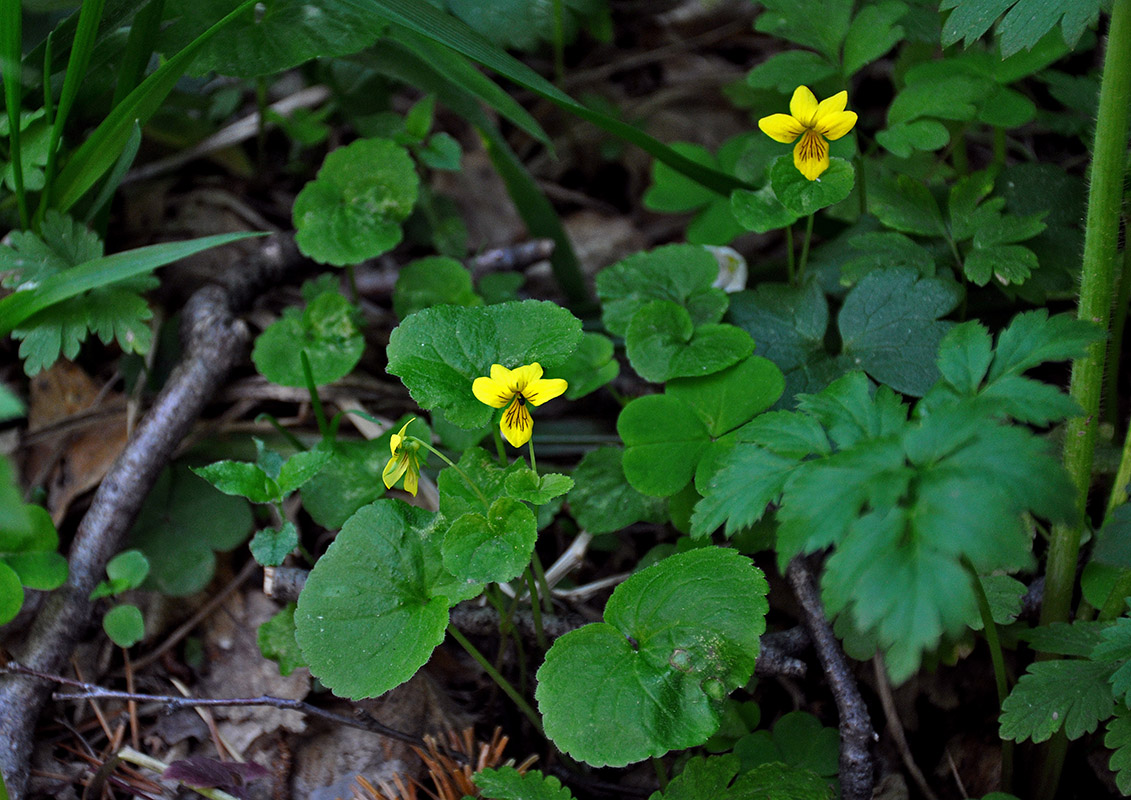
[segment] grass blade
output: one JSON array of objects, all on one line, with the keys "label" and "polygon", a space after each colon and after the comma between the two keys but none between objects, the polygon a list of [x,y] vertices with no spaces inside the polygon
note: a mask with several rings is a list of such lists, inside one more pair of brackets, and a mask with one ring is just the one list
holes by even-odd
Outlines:
[{"label": "grass blade", "polygon": [[187,241],[156,244],[91,260],[46,279],[33,289],[19,290],[0,300],[0,336],[7,335],[22,322],[32,315],[52,305],[90,290],[139,275],[210,248],[265,234],[252,232],[215,235]]},{"label": "grass blade", "polygon": [[222,28],[254,4],[257,0],[245,0],[239,6],[154,71],[116,107],[75,152],[59,175],[54,192],[54,207],[64,212],[74,205],[117,160],[129,138],[135,124],[143,124],[157,111],[201,47]]},{"label": "grass blade", "polygon": [[20,141],[20,113],[22,102],[21,69],[22,41],[22,12],[20,0],[0,0],[0,72],[3,82],[5,105],[9,122],[9,157],[12,162],[21,226],[26,228],[29,222],[26,196],[23,181]]}]

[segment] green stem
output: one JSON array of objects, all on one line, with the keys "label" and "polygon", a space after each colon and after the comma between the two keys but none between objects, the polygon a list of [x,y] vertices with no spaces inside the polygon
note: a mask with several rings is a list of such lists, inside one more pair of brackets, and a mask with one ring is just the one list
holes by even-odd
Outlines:
[{"label": "green stem", "polygon": [[486,497],[480,489],[461,468],[452,461],[447,456],[427,442],[416,437],[405,437],[419,444],[438,457],[456,472],[472,489],[483,504],[486,509],[490,509],[490,503]]},{"label": "green stem", "polygon": [[1120,460],[1105,512],[1105,518],[1110,515],[1117,507],[1127,502],[1128,498],[1128,486],[1131,482],[1131,421],[1129,421],[1128,428],[1126,432]]},{"label": "green stem", "polygon": [[795,274],[794,242],[792,225],[788,225],[785,229],[786,242],[787,248],[787,276],[788,282],[791,286],[796,284]]},{"label": "green stem", "polygon": [[[1089,191],[1078,318],[1091,321],[1107,332],[1113,297],[1113,271],[1121,207],[1125,153],[1128,136],[1128,117],[1131,112],[1131,49],[1126,43],[1131,40],[1131,0],[1114,0],[1101,85]],[[1085,355],[1073,362],[1069,394],[1079,403],[1084,413],[1067,422],[1064,462],[1076,489],[1077,520],[1072,524],[1055,525],[1048,556],[1045,593],[1041,616],[1041,624],[1066,621],[1075,584],[1075,573],[1093,461],[1106,347],[1102,340],[1089,346]]]},{"label": "green stem", "polygon": [[505,448],[499,427],[495,427],[493,431],[494,439],[499,460],[500,466],[505,468],[507,465],[507,460]]},{"label": "green stem", "polygon": [[543,733],[542,723],[536,712],[518,692],[471,643],[453,624],[447,625],[447,631],[484,670],[512,700],[527,717],[539,734]]},{"label": "green stem", "polygon": [[[989,602],[979,575],[970,562],[964,559],[963,563],[971,577],[982,621],[986,642],[989,647],[999,701],[999,706],[1004,703],[1009,693],[1009,683],[1000,640]],[[1014,749],[1014,742],[1010,740],[1003,740],[1001,762],[1001,791],[1012,792],[1012,781]]]},{"label": "green stem", "polygon": [[539,647],[543,652],[548,649],[543,628],[539,588],[532,570],[533,569],[529,568],[525,572],[525,576],[531,597],[531,608],[535,630],[536,638]]},{"label": "green stem", "polygon": [[[1105,420],[1114,424],[1117,420],[1118,406],[1118,383],[1123,334],[1128,312],[1128,304],[1131,299],[1131,243],[1125,243],[1121,269],[1117,279],[1118,288],[1108,342],[1107,362],[1109,366],[1105,380],[1106,392],[1104,406]],[[1124,226],[1124,231],[1131,231],[1131,220],[1127,220]]]},{"label": "green stem", "polygon": [[309,396],[322,439],[329,439],[329,428],[325,412],[318,394],[314,380],[307,351],[303,348],[300,352],[300,359]]},{"label": "green stem", "polygon": [[553,605],[551,589],[546,579],[544,569],[536,550],[532,554],[531,565],[538,583],[541,602],[544,613],[549,614],[553,614]]},{"label": "green stem", "polygon": [[798,282],[803,280],[808,259],[813,228],[814,220],[814,215],[810,214],[807,219],[804,238],[797,271],[797,278]]},{"label": "green stem", "polygon": [[528,442],[529,451],[531,468],[537,478],[538,472],[536,462],[535,454],[532,437]]}]

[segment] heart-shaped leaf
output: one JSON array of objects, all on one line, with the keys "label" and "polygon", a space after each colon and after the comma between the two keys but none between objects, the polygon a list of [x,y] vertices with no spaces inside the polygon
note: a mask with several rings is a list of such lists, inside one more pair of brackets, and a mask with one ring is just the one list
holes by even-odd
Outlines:
[{"label": "heart-shaped leaf", "polygon": [[666,497],[676,493],[690,482],[700,459],[712,442],[706,426],[693,409],[680,399],[667,395],[648,395],[632,401],[622,411],[617,422],[617,430],[626,446],[623,462],[624,474],[631,486],[645,495]]},{"label": "heart-shaped leaf", "polygon": [[695,328],[686,309],[672,301],[658,300],[642,306],[632,317],[626,335],[626,351],[634,370],[647,380],[658,383],[679,377],[696,377],[711,374],[734,364],[750,355],[754,348],[754,342],[746,332],[734,326],[721,324],[705,324]]},{"label": "heart-shaped leaf", "polygon": [[764,358],[753,356],[733,366],[705,377],[674,379],[667,385],[666,393],[687,403],[707,426],[710,436],[717,437],[736,428],[772,406],[782,394],[785,385],[782,371],[772,362]]},{"label": "heart-shaped leaf", "polygon": [[537,524],[533,512],[523,503],[508,497],[501,497],[493,502],[487,514],[471,513],[465,514],[455,521],[444,537],[442,548],[444,567],[455,576],[478,582],[505,582],[519,575],[529,562],[537,537]]},{"label": "heart-shaped leaf", "polygon": [[674,750],[703,744],[719,727],[719,701],[751,677],[765,625],[767,583],[760,570],[735,550],[707,547],[678,554],[640,572],[616,588],[605,609],[605,622],[590,624],[562,636],[554,643],[537,675],[537,698],[547,734],[562,751],[595,766],[620,766]]}]

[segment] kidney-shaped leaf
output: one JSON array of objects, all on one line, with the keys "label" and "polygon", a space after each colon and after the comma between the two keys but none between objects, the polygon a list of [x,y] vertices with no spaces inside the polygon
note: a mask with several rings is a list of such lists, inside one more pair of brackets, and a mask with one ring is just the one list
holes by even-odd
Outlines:
[{"label": "kidney-shaped leaf", "polygon": [[388,372],[401,378],[415,401],[425,409],[442,411],[451,423],[466,429],[483,427],[490,422],[495,410],[475,399],[471,387],[475,378],[488,375],[492,365],[497,363],[511,369],[535,362],[542,366],[548,378],[558,377],[553,370],[573,353],[581,341],[581,322],[567,310],[551,302],[528,300],[473,308],[450,306],[438,306],[421,310],[409,316],[392,333],[387,351],[389,361]]},{"label": "kidney-shaped leaf", "polygon": [[345,524],[335,540],[313,568],[301,594],[295,616],[296,639],[313,674],[338,695],[355,699],[380,695],[410,678],[426,661],[444,636],[450,603],[463,598],[439,593],[451,586],[451,577],[444,571],[431,528],[434,514],[396,500],[384,499],[359,509]]},{"label": "kidney-shaped leaf", "polygon": [[537,523],[533,512],[523,503],[508,497],[501,497],[493,502],[487,514],[467,513],[456,520],[445,536],[442,548],[444,565],[453,575],[481,582],[503,582],[518,576],[529,562],[537,537]]},{"label": "kidney-shaped leaf", "polygon": [[705,742],[719,726],[719,700],[751,677],[765,625],[767,584],[760,570],[747,558],[728,548],[702,548],[675,555],[631,577],[615,590],[605,609],[605,622],[586,625],[556,640],[538,673],[537,698],[547,734],[564,752],[595,766],[619,766]]}]

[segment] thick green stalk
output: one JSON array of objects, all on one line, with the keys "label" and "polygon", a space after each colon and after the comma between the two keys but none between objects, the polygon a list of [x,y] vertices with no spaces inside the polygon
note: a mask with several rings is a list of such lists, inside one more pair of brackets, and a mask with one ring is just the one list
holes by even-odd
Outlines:
[{"label": "thick green stalk", "polygon": [[[1113,296],[1113,276],[1122,197],[1125,156],[1128,137],[1128,117],[1131,112],[1131,0],[1114,0],[1100,92],[1088,204],[1078,318],[1091,321],[1107,332]],[[1107,345],[1100,341],[1090,345],[1085,356],[1073,361],[1070,394],[1080,404],[1084,414],[1068,421],[1064,463],[1076,487],[1079,519],[1073,524],[1054,526],[1049,550],[1044,601],[1041,616],[1042,625],[1067,620],[1074,587],[1077,557],[1092,468]]]}]

